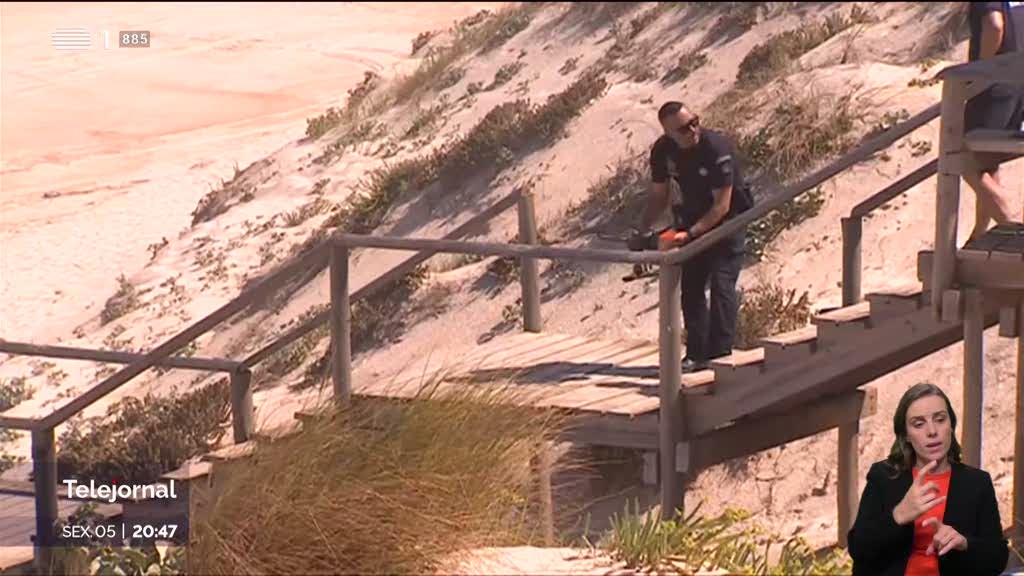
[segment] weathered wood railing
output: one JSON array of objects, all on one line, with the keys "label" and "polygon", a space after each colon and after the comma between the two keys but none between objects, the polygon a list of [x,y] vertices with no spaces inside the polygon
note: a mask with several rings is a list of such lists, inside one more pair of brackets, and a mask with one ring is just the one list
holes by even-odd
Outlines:
[{"label": "weathered wood railing", "polygon": [[[439,252],[515,257],[521,259],[520,276],[524,329],[534,331],[541,329],[539,276],[535,259],[560,259],[659,265],[659,300],[660,395],[659,444],[661,494],[664,516],[673,515],[682,501],[684,480],[676,471],[676,443],[687,436],[682,418],[681,359],[680,266],[727,236],[888,146],[936,117],[938,104],[866,142],[841,158],[762,201],[752,209],[681,248],[661,253],[643,253],[615,250],[536,246],[536,226],[532,197],[516,192],[449,233],[445,239],[421,239],[339,235],[321,244],[243,292],[239,296],[145,354],[120,355],[92,354],[87,359],[129,363],[126,367],[43,418],[29,418],[0,415],[0,428],[31,430],[37,525],[36,534],[37,561],[44,562],[54,539],[52,528],[57,517],[55,428],[151,367],[162,366],[203,369],[223,369],[231,374],[232,417],[235,441],[249,440],[255,430],[251,383],[252,367],[328,321],[331,327],[331,377],[337,401],[345,402],[352,391],[349,309],[352,301],[372,295]],[[294,328],[240,362],[206,359],[187,359],[171,357],[175,352],[300,275],[330,266],[331,308]],[[421,251],[351,294],[348,264],[352,249],[359,247]],[[519,245],[458,241],[475,227],[515,204],[519,204]],[[36,348],[38,354],[73,358],[67,350]],[[25,353],[33,346],[6,342],[9,353]]]}]

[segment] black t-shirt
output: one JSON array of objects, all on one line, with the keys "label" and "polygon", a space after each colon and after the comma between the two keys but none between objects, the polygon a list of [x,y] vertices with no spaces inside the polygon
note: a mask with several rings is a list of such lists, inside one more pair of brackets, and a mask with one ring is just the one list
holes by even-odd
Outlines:
[{"label": "black t-shirt", "polygon": [[996,54],[1002,54],[1012,52],[1024,52],[1024,2],[1018,1],[1011,2],[970,2],[968,18],[970,30],[969,55],[969,61],[979,60],[980,55],[982,24],[986,16],[991,12],[1002,12],[1004,16],[1004,32],[1002,42]]},{"label": "black t-shirt", "polygon": [[726,220],[749,209],[752,204],[750,188],[744,177],[732,143],[723,135],[713,130],[702,128],[700,139],[696,147],[690,150],[684,150],[670,137],[663,135],[653,145],[650,156],[652,180],[656,183],[666,183],[669,177],[674,177],[678,183],[682,194],[682,206],[675,211],[676,225],[682,227],[692,226],[710,210],[714,200],[713,191],[730,185],[734,188]]}]

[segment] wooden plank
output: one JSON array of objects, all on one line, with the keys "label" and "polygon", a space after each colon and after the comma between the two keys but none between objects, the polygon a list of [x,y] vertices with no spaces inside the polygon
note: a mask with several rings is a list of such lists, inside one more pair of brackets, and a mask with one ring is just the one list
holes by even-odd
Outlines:
[{"label": "wooden plank", "polygon": [[248,457],[255,451],[256,443],[252,441],[242,443],[229,445],[206,454],[202,456],[202,460],[206,462],[221,462],[235,460]]},{"label": "wooden plank", "polygon": [[[537,349],[525,354],[506,358],[496,355],[485,359],[480,365],[446,376],[439,377],[438,381],[429,383],[438,391],[461,385],[471,384],[486,381],[491,384],[501,382],[510,383],[515,376],[523,371],[523,365],[540,362],[584,347],[604,344],[580,337],[570,337],[552,346]],[[361,395],[409,398],[417,395],[425,383],[421,381],[413,380],[395,387],[387,385],[363,389],[357,393]]]},{"label": "wooden plank", "polygon": [[[954,343],[962,339],[962,326],[932,321],[930,310],[924,309],[886,328],[883,339],[875,332],[870,330],[861,335],[838,342],[829,352],[829,362],[824,362],[816,358],[783,366],[765,373],[757,385],[691,399],[686,415],[692,429],[699,434],[741,416],[791,402],[802,402],[824,393],[839,393],[865,384],[898,368]],[[993,326],[997,320],[997,309],[987,310],[986,323]]]},{"label": "wooden plank", "polygon": [[998,153],[1013,154],[1019,156],[1024,156],[1024,135],[1017,131],[988,129],[975,129],[966,133],[964,140],[966,147],[974,152],[989,153]]},{"label": "wooden plank", "polygon": [[709,363],[715,367],[736,369],[758,364],[763,362],[765,357],[765,352],[763,348],[756,348],[747,350],[736,350],[728,356],[713,360]]},{"label": "wooden plank", "polygon": [[957,155],[962,148],[962,140],[964,128],[964,106],[967,99],[965,82],[953,79],[946,79],[943,84],[943,92],[941,104],[941,121],[939,151],[939,167],[937,179],[937,196],[934,240],[933,245],[934,253],[931,284],[933,317],[937,320],[942,318],[943,293],[953,287],[956,273],[956,247],[960,198],[961,162]]},{"label": "wooden plank", "polygon": [[553,260],[590,261],[613,263],[630,263],[659,264],[666,258],[663,253],[649,251],[639,252],[617,249],[573,248],[550,246],[509,244],[490,242],[472,242],[453,240],[414,238],[374,235],[339,234],[335,237],[337,242],[354,247],[375,248],[393,250],[416,251],[432,251],[438,253],[449,253],[522,258],[526,257]]},{"label": "wooden plank", "polygon": [[958,324],[963,322],[963,299],[961,291],[957,290],[946,290],[942,296],[943,300],[942,313],[942,321],[949,324]]},{"label": "wooden plank", "polygon": [[[581,410],[585,408],[591,412],[590,404],[611,398],[618,394],[624,394],[640,388],[642,376],[618,375],[609,374],[588,380],[583,387],[574,389],[565,394],[553,395],[545,398],[537,404],[539,407],[554,406],[565,409]],[[628,361],[624,361],[615,368],[620,369],[626,369],[648,367],[652,369],[652,378],[648,379],[647,389],[658,385],[658,373],[657,362],[659,358],[659,352],[652,352],[643,349],[640,356]],[[649,392],[656,396],[656,391]]]},{"label": "wooden plank", "polygon": [[[577,380],[581,377],[587,376],[623,358],[630,358],[636,355],[636,350],[642,350],[641,354],[648,354],[652,347],[649,343],[641,341],[606,341],[606,346],[591,352],[577,352],[572,356],[553,361],[553,366],[526,372],[522,375],[531,382],[549,382],[558,383]],[[566,372],[567,364],[572,364],[570,371]]]},{"label": "wooden plank", "polygon": [[378,378],[370,383],[358,383],[356,390],[356,395],[372,395],[385,388],[403,389],[414,382],[420,384],[434,381],[446,374],[457,374],[470,371],[474,365],[478,365],[498,353],[510,355],[530,353],[571,340],[573,336],[565,334],[531,333],[519,333],[509,336],[512,345],[505,347],[502,341],[496,341],[477,347],[473,353],[466,357],[427,371],[430,358],[425,359],[420,365],[403,369],[393,376]]},{"label": "wooden plank", "polygon": [[964,356],[963,371],[963,411],[961,428],[963,456],[964,463],[977,468],[981,465],[982,450],[984,355],[984,304],[981,291],[973,288],[968,288],[963,291],[964,305],[963,334],[964,341],[963,352]]},{"label": "wooden plank", "polygon": [[893,199],[937,173],[938,165],[938,159],[933,159],[872,196],[855,206],[850,213],[851,218],[856,219],[864,217]]},{"label": "wooden plank", "polygon": [[1017,316],[1021,307],[1019,306],[1004,306],[1000,309],[999,334],[1001,337],[1012,338],[1016,338],[1022,335],[1018,331],[1018,320]]},{"label": "wooden plank", "polygon": [[[580,389],[591,389],[603,382],[621,381],[623,377],[605,374],[594,378],[577,379],[555,383],[542,383],[519,385],[515,387],[516,392],[521,395],[524,403],[541,408],[575,409],[571,400],[578,397]],[[649,346],[643,346],[635,348],[620,349],[603,359],[604,364],[613,364],[612,370],[625,369],[651,361],[658,356],[656,351],[652,353]],[[605,396],[618,392],[618,388],[610,390],[606,388],[602,390]],[[600,371],[601,366],[595,366],[590,373]],[[588,376],[582,373],[578,376]]]},{"label": "wooden plank", "polygon": [[981,262],[970,260],[958,260],[956,279],[962,285],[974,286],[979,288],[1017,291],[1024,290],[1024,259],[1018,262],[992,261]]},{"label": "wooden plank", "polygon": [[720,463],[801,439],[874,414],[877,409],[877,397],[873,390],[859,390],[829,397],[808,404],[801,408],[799,418],[794,418],[791,412],[755,418],[744,418],[727,427],[708,432],[688,442],[680,442],[680,450],[688,450],[690,469],[705,469]]},{"label": "wooden plank", "polygon": [[958,259],[978,261],[987,261],[990,256],[990,250],[972,249],[960,249],[957,254]]},{"label": "wooden plank", "polygon": [[[658,451],[660,466],[660,515],[663,520],[674,519],[679,511],[685,509],[685,489],[684,478],[677,473],[676,460],[676,443],[681,439],[689,437],[683,417],[684,398],[681,393],[682,328],[681,323],[681,267],[662,265],[659,269],[659,388]],[[727,224],[718,227],[709,234],[698,237],[695,242],[706,241],[715,233],[722,233]],[[744,213],[735,221],[748,214]]]},{"label": "wooden plank", "polygon": [[335,244],[331,248],[329,263],[330,315],[330,371],[333,388],[334,402],[349,402],[352,392],[352,365],[350,279],[350,254],[349,247]]},{"label": "wooden plank", "polygon": [[938,77],[944,79],[952,79],[982,81],[990,84],[1005,81],[1009,79],[1024,77],[1024,57],[1019,53],[1010,52],[981,60],[968,62],[948,67],[938,73]]},{"label": "wooden plank", "polygon": [[[525,257],[520,260],[520,274],[522,313],[524,331],[531,332],[540,332],[542,328],[539,270],[537,260],[533,258]],[[528,192],[520,195],[517,208],[519,229],[518,243],[528,245],[538,245],[538,236],[533,194]]]},{"label": "wooden plank", "polygon": [[856,516],[859,500],[859,437],[860,423],[859,419],[839,424],[837,428],[837,537],[840,547],[847,547],[849,532]]},{"label": "wooden plank", "polygon": [[160,478],[166,480],[172,480],[186,482],[209,475],[212,470],[212,464],[203,456],[204,461],[188,463],[173,471],[163,474]]},{"label": "wooden plank", "polygon": [[774,347],[785,348],[808,343],[814,341],[817,337],[817,328],[813,325],[809,325],[793,331],[788,332],[766,337],[759,340],[759,343],[766,348]]},{"label": "wooden plank", "polygon": [[814,316],[811,323],[818,326],[825,324],[838,324],[866,320],[870,315],[870,307],[869,302],[861,302],[856,304]]},{"label": "wooden plank", "polygon": [[[42,345],[19,342],[7,341],[0,338],[0,352],[19,355],[126,364],[130,364],[144,358],[146,354],[138,353],[102,350],[63,346]],[[193,370],[230,372],[238,367],[239,363],[231,360],[214,358],[186,357],[169,356],[158,360],[155,365],[159,366]]]}]

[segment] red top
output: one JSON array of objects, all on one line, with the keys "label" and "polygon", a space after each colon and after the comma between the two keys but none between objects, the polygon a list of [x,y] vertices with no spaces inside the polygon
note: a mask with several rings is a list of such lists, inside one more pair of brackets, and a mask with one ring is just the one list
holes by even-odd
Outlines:
[{"label": "red top", "polygon": [[[945,510],[946,500],[944,500],[926,512],[914,522],[914,539],[911,555],[904,576],[939,576],[938,554],[927,555],[927,550],[931,543],[936,530],[933,526],[923,526],[923,522],[929,518],[936,518],[942,523]],[[951,470],[947,470],[941,474],[927,474],[927,480],[934,481],[939,490],[939,497],[946,496],[948,492]],[[915,467],[912,472],[915,479],[918,475],[918,471]]]}]

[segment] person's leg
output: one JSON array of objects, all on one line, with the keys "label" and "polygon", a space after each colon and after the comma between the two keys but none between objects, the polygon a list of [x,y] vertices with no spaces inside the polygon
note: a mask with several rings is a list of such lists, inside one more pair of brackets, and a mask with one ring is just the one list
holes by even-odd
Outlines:
[{"label": "person's leg", "polygon": [[[964,179],[975,192],[979,208],[976,215],[975,226],[970,239],[979,237],[987,232],[990,221],[994,220],[998,225],[1012,221],[1013,215],[1012,205],[1013,203],[1012,192],[1001,184],[997,167],[1007,158],[998,154],[980,154],[970,156],[974,159],[965,169]],[[995,85],[968,101],[965,112],[965,131],[981,128],[1006,129],[1019,127],[1021,110],[1019,89],[1002,85]]]},{"label": "person's leg", "polygon": [[979,208],[971,238],[974,239],[986,233],[990,220],[994,220],[996,224],[1004,224],[1012,221],[1013,217],[1012,198],[1012,192],[1001,184],[998,166],[993,160],[983,158],[981,163],[972,163],[964,175],[964,179],[975,192]]},{"label": "person's leg", "polygon": [[707,350],[711,359],[731,354],[734,346],[739,303],[736,286],[743,262],[743,253],[730,249],[724,249],[717,252],[710,276],[711,293],[709,338]]},{"label": "person's leg", "polygon": [[709,278],[706,254],[701,254],[682,265],[681,298],[682,311],[686,333],[686,357],[698,363],[704,362],[708,359],[707,355],[708,325],[708,307],[705,291]]}]

